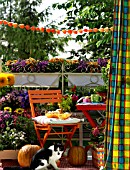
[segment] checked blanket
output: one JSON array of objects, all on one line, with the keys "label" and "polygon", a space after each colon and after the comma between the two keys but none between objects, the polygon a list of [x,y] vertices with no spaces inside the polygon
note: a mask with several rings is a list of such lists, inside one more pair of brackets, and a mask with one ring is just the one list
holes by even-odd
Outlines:
[{"label": "checked blanket", "polygon": [[109,170],[130,170],[130,0],[115,0],[114,9],[114,27],[112,39],[112,51],[110,67],[109,80],[108,98],[107,102],[106,121],[106,126],[105,147],[105,151],[104,155],[105,163],[104,169]]}]

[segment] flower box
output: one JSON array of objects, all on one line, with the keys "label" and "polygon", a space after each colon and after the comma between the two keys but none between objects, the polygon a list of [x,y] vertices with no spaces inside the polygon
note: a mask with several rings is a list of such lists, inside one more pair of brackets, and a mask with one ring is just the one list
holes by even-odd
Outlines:
[{"label": "flower box", "polygon": [[98,168],[101,168],[99,167],[104,166],[104,148],[98,148],[94,147],[92,150],[92,161],[94,166]]},{"label": "flower box", "polygon": [[15,84],[13,85],[18,86],[39,86],[44,87],[42,86],[47,87],[49,86],[54,87],[58,87],[59,83],[59,81],[60,73],[14,73],[15,77]]},{"label": "flower box", "polygon": [[104,85],[103,79],[102,78],[102,74],[100,73],[67,73],[68,75],[68,86],[72,86],[73,84],[77,86],[88,86],[86,85],[90,86],[94,86],[92,87],[99,85]]},{"label": "flower box", "polygon": [[3,150],[1,151],[0,152],[0,160],[6,159],[10,159],[17,160],[19,150]]}]

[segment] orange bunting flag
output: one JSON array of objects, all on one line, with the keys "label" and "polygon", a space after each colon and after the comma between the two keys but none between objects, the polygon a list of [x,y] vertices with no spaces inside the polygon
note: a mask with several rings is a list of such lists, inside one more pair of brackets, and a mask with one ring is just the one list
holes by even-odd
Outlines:
[{"label": "orange bunting flag", "polygon": [[53,28],[52,29],[50,28],[37,27],[28,25],[21,24],[5,21],[7,20],[0,20],[0,25],[6,25],[10,27],[17,28],[25,29],[28,30],[40,32],[44,32],[46,31],[47,33],[51,33],[50,32],[54,34],[56,33],[58,34],[62,33],[65,34],[69,33],[67,34],[77,34],[81,33],[79,34],[86,33],[95,33],[99,31],[100,32],[106,32],[113,31],[113,27],[107,28],[109,27],[103,28],[95,28],[91,29],[91,28],[86,29],[85,27],[85,29],[73,30],[64,30],[66,29],[62,30],[57,30]]}]

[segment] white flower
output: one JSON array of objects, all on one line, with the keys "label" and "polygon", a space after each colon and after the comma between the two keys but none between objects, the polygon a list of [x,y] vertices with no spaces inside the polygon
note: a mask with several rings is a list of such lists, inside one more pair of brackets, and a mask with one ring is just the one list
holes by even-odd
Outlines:
[{"label": "white flower", "polygon": [[24,136],[23,138],[21,135],[20,140],[24,140]]}]

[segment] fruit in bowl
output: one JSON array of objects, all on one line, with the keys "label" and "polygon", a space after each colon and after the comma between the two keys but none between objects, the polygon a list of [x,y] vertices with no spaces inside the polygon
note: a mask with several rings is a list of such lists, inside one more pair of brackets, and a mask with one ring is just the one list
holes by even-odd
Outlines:
[{"label": "fruit in bowl", "polygon": [[59,119],[64,120],[65,120],[69,118],[71,118],[69,117],[73,114],[66,112],[64,113],[62,113],[58,115]]},{"label": "fruit in bowl", "polygon": [[68,112],[63,113],[62,111],[61,113],[61,109],[58,109],[54,111],[50,111],[46,112],[45,116],[48,118],[55,118],[59,119],[64,120],[68,119],[72,114]]},{"label": "fruit in bowl", "polygon": [[57,118],[58,120],[59,116],[58,118],[59,112],[57,111],[49,111],[44,115],[48,118]]}]

